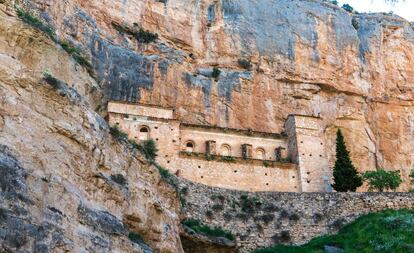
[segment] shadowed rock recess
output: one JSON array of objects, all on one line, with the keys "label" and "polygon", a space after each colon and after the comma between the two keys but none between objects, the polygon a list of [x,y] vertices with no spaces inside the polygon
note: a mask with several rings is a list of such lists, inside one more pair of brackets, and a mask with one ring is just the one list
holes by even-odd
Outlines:
[{"label": "shadowed rock recess", "polygon": [[[332,4],[315,0],[153,0],[147,1],[83,0],[61,1],[39,0],[0,0],[0,252],[184,252],[183,247],[210,252],[247,252],[252,249],[277,243],[298,244],[318,235],[336,231],[336,225],[353,219],[362,213],[387,208],[413,207],[412,194],[332,194],[244,193],[206,187],[185,182],[173,187],[162,178],[157,167],[130,145],[117,141],[109,132],[107,105],[109,101],[149,104],[173,109],[177,119],[184,123],[260,132],[281,133],[290,114],[320,117],[320,132],[330,170],[335,162],[335,136],[337,128],[341,128],[356,167],[361,173],[379,167],[400,170],[404,181],[398,191],[410,190],[409,173],[414,166],[414,34],[412,23],[392,14],[351,14]],[[192,235],[185,232],[179,222],[185,218],[196,218],[208,225],[224,227],[235,235],[236,241],[230,242],[204,235]],[[217,214],[211,215],[210,204],[215,205]],[[350,212],[342,216],[341,208]],[[256,199],[264,204],[258,208]],[[226,196],[216,199],[213,194]]]}]

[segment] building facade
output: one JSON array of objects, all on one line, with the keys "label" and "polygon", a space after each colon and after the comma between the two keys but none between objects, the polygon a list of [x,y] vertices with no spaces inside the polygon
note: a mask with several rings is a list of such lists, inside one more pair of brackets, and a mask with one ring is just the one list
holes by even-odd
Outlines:
[{"label": "building facade", "polygon": [[[163,108],[158,106],[117,102],[109,102],[108,106],[109,122],[111,126],[117,125],[120,129],[128,134],[129,138],[138,142],[150,139],[155,141],[159,150],[156,162],[176,175],[195,182],[216,187],[249,191],[275,191],[294,192],[329,191],[329,181],[331,177],[327,159],[324,155],[324,145],[318,125],[319,118],[295,115],[290,115],[286,123],[284,133],[269,133],[209,126],[195,125],[183,123],[176,119],[172,108]],[[319,147],[314,145],[320,143]]]}]

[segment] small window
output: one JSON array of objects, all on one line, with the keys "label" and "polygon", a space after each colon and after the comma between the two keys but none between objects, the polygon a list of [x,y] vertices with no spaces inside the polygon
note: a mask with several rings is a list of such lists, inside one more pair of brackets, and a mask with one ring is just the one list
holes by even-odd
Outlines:
[{"label": "small window", "polygon": [[185,145],[185,151],[188,152],[194,152],[195,145],[193,141],[187,141]]},{"label": "small window", "polygon": [[146,126],[141,126],[139,129],[139,140],[148,140],[150,137],[149,132],[150,132],[148,127]]},{"label": "small window", "polygon": [[265,160],[266,158],[265,150],[262,148],[258,148],[256,151],[256,158],[261,160]]},{"label": "small window", "polygon": [[220,154],[223,156],[230,156],[231,154],[231,147],[227,144],[223,144],[220,149]]}]

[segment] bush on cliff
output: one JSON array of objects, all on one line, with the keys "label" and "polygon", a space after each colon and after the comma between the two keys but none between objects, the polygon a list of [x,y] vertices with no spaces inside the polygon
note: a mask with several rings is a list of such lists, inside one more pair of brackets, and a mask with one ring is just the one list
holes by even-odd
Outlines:
[{"label": "bush on cliff", "polygon": [[181,223],[186,226],[193,230],[194,232],[208,236],[217,237],[223,237],[228,239],[232,241],[236,240],[235,239],[234,235],[230,234],[232,233],[230,232],[218,227],[214,227],[214,228],[207,225],[201,224],[200,221],[193,219],[188,219],[181,222]]},{"label": "bush on cliff", "polygon": [[151,139],[147,140],[146,140],[141,143],[140,144],[142,148],[142,151],[147,159],[151,160],[155,160],[155,159],[157,155],[158,149],[157,149],[155,141]]},{"label": "bush on cliff", "polygon": [[352,13],[354,10],[354,8],[348,4],[345,4],[341,7],[346,11]]},{"label": "bush on cliff", "polygon": [[333,172],[334,180],[334,184],[332,185],[335,190],[339,192],[346,192],[350,191],[355,192],[357,188],[362,185],[362,179],[361,177],[355,168],[351,160],[349,155],[349,151],[347,150],[343,134],[339,128],[337,132],[336,145],[336,159],[334,168]]},{"label": "bush on cliff", "polygon": [[404,209],[399,211],[391,210],[387,210],[362,216],[352,223],[344,226],[338,234],[318,237],[306,244],[301,246],[289,246],[279,245],[274,247],[256,250],[255,253],[316,253],[329,252],[324,250],[325,246],[329,245],[343,250],[347,253],[405,253],[414,252],[414,236],[412,236],[414,231],[414,210],[408,210]]},{"label": "bush on cliff", "polygon": [[384,192],[384,190],[391,190],[395,191],[399,186],[402,182],[401,176],[399,171],[387,171],[381,168],[377,170],[365,172],[363,175],[364,180],[368,181],[369,187],[368,191],[371,191],[376,190],[380,192]]}]

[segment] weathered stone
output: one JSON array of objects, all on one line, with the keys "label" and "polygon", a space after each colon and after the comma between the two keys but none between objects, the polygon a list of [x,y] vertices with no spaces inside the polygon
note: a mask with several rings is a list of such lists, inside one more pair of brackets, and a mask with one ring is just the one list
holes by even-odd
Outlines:
[{"label": "weathered stone", "polygon": [[82,204],[78,208],[78,215],[79,213],[81,223],[91,226],[98,231],[110,234],[119,235],[125,235],[126,231],[121,221],[111,214],[106,211],[96,210],[91,209]]}]

